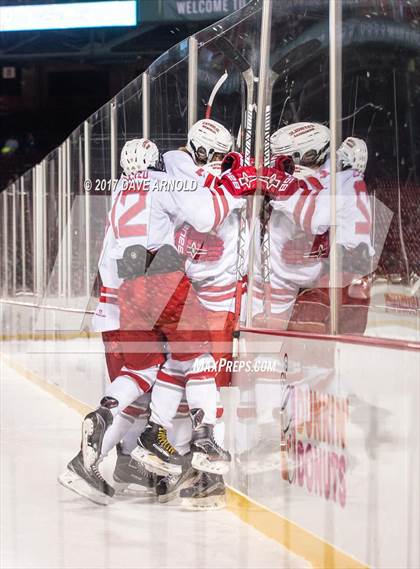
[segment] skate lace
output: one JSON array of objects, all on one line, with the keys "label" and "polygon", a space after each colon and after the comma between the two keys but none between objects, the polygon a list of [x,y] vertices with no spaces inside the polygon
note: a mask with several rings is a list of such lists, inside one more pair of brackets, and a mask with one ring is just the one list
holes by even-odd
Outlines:
[{"label": "skate lace", "polygon": [[136,461],[137,462],[136,467],[137,470],[140,475],[147,478],[151,478],[153,476],[140,462]]},{"label": "skate lace", "polygon": [[99,481],[104,482],[105,482],[105,480],[101,474],[99,470],[99,468],[97,464],[93,464],[91,467],[91,469],[94,475]]},{"label": "skate lace", "polygon": [[213,435],[210,438],[211,442],[215,449],[221,453],[225,453],[226,451],[219,445],[218,444],[215,439]]},{"label": "skate lace", "polygon": [[176,453],[176,449],[172,446],[167,437],[167,434],[165,429],[161,428],[158,432],[158,436],[157,436],[159,444],[161,445],[164,450],[170,454],[172,454]]}]

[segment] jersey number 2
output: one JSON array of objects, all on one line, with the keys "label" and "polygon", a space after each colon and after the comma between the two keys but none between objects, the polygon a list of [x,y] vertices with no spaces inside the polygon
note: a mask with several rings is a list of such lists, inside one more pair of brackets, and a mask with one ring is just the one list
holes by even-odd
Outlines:
[{"label": "jersey number 2", "polygon": [[[130,221],[144,210],[146,206],[147,193],[140,190],[129,194],[130,195],[134,195],[137,199],[120,217],[116,226],[114,221],[114,233],[118,238],[146,236],[147,232],[147,224],[130,224]],[[127,194],[122,192],[118,200],[123,207],[125,204]],[[116,201],[114,208],[116,207],[117,203]]]}]

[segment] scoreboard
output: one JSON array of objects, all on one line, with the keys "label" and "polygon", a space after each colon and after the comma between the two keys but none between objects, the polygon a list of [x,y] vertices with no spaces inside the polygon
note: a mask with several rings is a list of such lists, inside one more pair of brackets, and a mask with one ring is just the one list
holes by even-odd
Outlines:
[{"label": "scoreboard", "polygon": [[0,32],[10,32],[36,30],[117,27],[137,26],[138,22],[137,0],[102,0],[98,1],[64,1],[52,3],[39,2],[31,2],[15,4],[0,5]]}]

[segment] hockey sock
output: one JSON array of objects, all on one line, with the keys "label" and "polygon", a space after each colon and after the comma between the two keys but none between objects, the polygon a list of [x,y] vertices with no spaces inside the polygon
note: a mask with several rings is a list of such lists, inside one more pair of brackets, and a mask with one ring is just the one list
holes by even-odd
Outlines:
[{"label": "hockey sock", "polygon": [[143,416],[137,418],[123,437],[121,443],[122,449],[124,454],[129,454],[136,448],[137,444],[137,439],[138,437],[144,429],[147,423],[147,416]]},{"label": "hockey sock", "polygon": [[103,439],[101,453],[102,458],[106,456],[110,451],[110,450],[116,446],[132,427],[134,423],[133,418],[127,415],[123,414],[119,414],[113,418],[113,422],[110,426],[106,431]]},{"label": "hockey sock", "polygon": [[192,423],[189,415],[181,415],[177,414],[173,422],[173,426],[168,432],[168,437],[171,443],[182,456],[189,452],[190,448],[190,444],[192,433]]},{"label": "hockey sock", "polygon": [[143,395],[143,391],[135,381],[125,376],[119,376],[110,384],[108,386],[105,392],[105,396],[114,399],[119,403],[115,406],[109,408],[114,417],[114,418],[129,405],[138,398]]},{"label": "hockey sock", "polygon": [[180,385],[173,384],[168,381],[163,381],[158,377],[153,389],[150,407],[151,410],[150,421],[157,423],[167,429],[172,428],[172,421],[177,411],[179,405],[181,401],[184,390]]},{"label": "hockey sock", "polygon": [[205,379],[188,379],[186,385],[186,396],[189,408],[192,409],[201,408],[204,412],[203,422],[205,423],[214,425],[216,422],[217,396],[217,390],[214,378],[207,378]]}]

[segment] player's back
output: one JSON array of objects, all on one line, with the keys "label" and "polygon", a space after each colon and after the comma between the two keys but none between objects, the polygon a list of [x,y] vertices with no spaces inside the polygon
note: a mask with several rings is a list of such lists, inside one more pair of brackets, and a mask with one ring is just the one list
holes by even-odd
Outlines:
[{"label": "player's back", "polygon": [[301,245],[304,239],[309,253],[317,233],[323,233],[326,228],[327,217],[323,209],[323,203],[318,199],[324,187],[318,175],[308,168],[296,167],[296,176],[301,182],[294,193],[280,200],[272,200],[270,204],[272,209],[268,224],[270,248],[270,266],[274,280],[278,278],[285,279],[303,286],[317,278],[320,273],[322,266],[321,261],[313,261],[309,263],[301,262],[290,263],[290,250]]},{"label": "player's back", "polygon": [[118,183],[119,187],[110,214],[110,222],[115,242],[113,254],[114,258],[121,258],[125,249],[133,245],[139,245],[151,251],[155,251],[165,244],[173,245],[173,225],[164,205],[165,193],[162,189],[161,184],[166,178],[164,173],[148,170],[129,177],[123,176]]},{"label": "player's back", "polygon": [[[337,225],[337,242],[345,247],[352,250],[362,243],[365,243],[369,248],[370,255],[374,254],[371,240],[372,222],[372,216],[370,200],[367,190],[363,175],[352,169],[347,169],[337,173],[336,181]],[[329,164],[327,163],[321,171],[322,181],[326,188],[322,194],[323,199],[325,202],[325,207],[330,208],[330,179]]]}]

